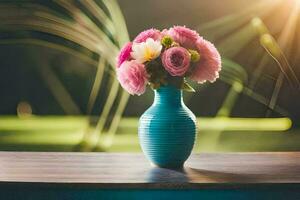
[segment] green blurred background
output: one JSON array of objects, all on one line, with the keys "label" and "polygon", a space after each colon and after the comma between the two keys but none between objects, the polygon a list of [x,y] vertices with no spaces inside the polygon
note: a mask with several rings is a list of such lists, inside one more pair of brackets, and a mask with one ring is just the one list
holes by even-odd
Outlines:
[{"label": "green blurred background", "polygon": [[140,151],[137,132],[138,118],[153,102],[153,92],[150,88],[143,96],[129,96],[119,85],[115,77],[114,68],[115,58],[120,47],[144,29],[153,28],[163,29],[175,25],[184,25],[196,30],[204,37],[213,42],[221,53],[223,66],[220,79],[215,84],[194,85],[197,93],[184,93],[185,102],[198,118],[199,130],[194,152],[228,151],[296,151],[300,149],[300,94],[299,90],[300,62],[300,0],[204,0],[200,1],[194,0],[141,0],[56,0],[52,1],[32,0],[0,0],[0,150],[31,151]]}]

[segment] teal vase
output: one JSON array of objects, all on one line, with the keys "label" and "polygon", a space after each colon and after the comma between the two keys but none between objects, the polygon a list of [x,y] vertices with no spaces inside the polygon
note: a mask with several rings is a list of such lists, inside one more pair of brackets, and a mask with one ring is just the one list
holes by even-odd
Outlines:
[{"label": "teal vase", "polygon": [[191,153],[194,144],[196,133],[196,117],[186,106],[183,101],[182,95],[182,91],[170,85],[166,86],[163,86],[156,90],[155,91],[155,98],[153,103],[140,118],[139,123],[139,138],[142,150],[148,159],[155,165],[159,167],[170,168],[181,168]]}]

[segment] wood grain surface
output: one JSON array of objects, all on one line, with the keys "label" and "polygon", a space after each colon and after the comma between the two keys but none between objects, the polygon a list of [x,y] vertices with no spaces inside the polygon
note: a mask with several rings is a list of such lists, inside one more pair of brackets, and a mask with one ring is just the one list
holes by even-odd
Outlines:
[{"label": "wood grain surface", "polygon": [[240,186],[279,184],[284,184],[295,185],[300,183],[300,152],[264,153],[205,153],[192,155],[185,165],[184,169],[175,170],[158,168],[151,165],[142,154],[110,153],[61,153],[55,152],[51,153],[47,152],[0,152],[0,184],[41,184],[50,185],[61,184],[75,186],[81,186],[107,188],[188,188]]}]

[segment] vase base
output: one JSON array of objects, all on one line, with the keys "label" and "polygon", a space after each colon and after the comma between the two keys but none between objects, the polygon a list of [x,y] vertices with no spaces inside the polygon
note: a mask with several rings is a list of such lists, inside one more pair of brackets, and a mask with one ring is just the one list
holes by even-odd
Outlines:
[{"label": "vase base", "polygon": [[165,165],[157,164],[150,162],[150,164],[152,167],[163,168],[170,169],[174,169],[179,170],[184,168],[184,163],[177,164],[173,164]]}]

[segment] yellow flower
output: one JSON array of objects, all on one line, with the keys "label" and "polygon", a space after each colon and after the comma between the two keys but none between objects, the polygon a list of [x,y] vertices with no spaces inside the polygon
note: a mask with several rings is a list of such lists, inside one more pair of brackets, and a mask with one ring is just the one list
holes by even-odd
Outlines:
[{"label": "yellow flower", "polygon": [[162,48],[160,41],[155,41],[151,38],[148,38],[145,42],[139,43],[134,43],[132,47],[131,57],[137,61],[137,62],[142,63],[149,61],[150,61],[156,58],[160,55]]}]

